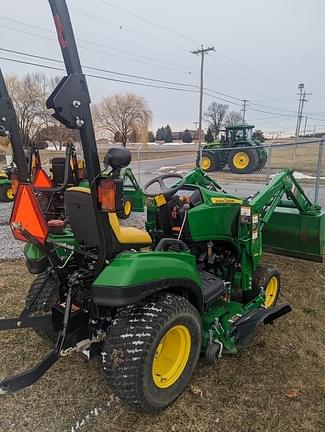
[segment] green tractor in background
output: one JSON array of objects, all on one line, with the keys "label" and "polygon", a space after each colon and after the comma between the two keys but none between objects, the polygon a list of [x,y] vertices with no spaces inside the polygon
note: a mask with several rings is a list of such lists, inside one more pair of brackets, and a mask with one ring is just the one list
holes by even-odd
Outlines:
[{"label": "green tractor in background", "polygon": [[265,149],[261,143],[253,138],[253,133],[254,125],[242,124],[227,126],[225,129],[226,136],[222,136],[220,141],[205,144],[198,150],[196,165],[206,172],[220,171],[228,165],[231,172],[247,174],[261,170],[265,165],[267,161],[267,154]]},{"label": "green tractor in background", "polygon": [[10,165],[9,167],[5,167],[4,171],[0,171],[0,202],[10,202],[14,200],[14,196],[12,188],[11,179],[11,170]]}]

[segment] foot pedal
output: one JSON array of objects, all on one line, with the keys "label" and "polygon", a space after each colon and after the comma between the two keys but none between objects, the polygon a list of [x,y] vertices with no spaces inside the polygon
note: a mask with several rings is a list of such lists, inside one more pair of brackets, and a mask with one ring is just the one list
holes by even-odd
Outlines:
[{"label": "foot pedal", "polygon": [[206,271],[201,271],[199,272],[201,280],[202,285],[202,290],[204,299],[204,303],[206,307],[210,306],[216,299],[224,294],[226,289],[224,282],[222,279]]}]

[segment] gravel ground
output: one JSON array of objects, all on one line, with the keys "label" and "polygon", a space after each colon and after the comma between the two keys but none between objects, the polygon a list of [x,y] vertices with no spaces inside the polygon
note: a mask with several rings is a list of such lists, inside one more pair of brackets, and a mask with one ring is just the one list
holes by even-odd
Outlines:
[{"label": "gravel ground", "polygon": [[12,205],[11,203],[0,203],[0,260],[12,260],[16,259],[23,258],[23,250],[24,244],[14,239],[9,226],[9,221],[11,213]]}]

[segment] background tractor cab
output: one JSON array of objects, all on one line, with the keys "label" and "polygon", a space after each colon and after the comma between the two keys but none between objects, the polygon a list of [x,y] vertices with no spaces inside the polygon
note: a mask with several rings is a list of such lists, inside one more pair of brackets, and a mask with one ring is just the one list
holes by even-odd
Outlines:
[{"label": "background tractor cab", "polygon": [[228,165],[231,172],[238,173],[250,173],[261,170],[265,166],[267,159],[267,154],[263,146],[259,141],[254,139],[254,126],[246,124],[235,125],[227,126],[223,132],[225,133],[220,141],[206,144],[198,151],[197,158],[197,165],[203,170],[207,172],[222,170]]}]

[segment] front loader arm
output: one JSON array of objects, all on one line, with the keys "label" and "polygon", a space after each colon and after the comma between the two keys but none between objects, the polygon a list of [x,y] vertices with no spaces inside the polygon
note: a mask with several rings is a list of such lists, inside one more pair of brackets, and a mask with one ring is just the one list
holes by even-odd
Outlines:
[{"label": "front loader arm", "polygon": [[307,214],[314,215],[319,213],[320,209],[318,205],[313,205],[304,192],[294,175],[292,170],[283,170],[274,177],[270,182],[262,191],[257,193],[249,202],[252,208],[253,212],[260,215],[260,230],[269,221],[276,208],[281,202],[285,194],[294,203],[300,214]]}]

